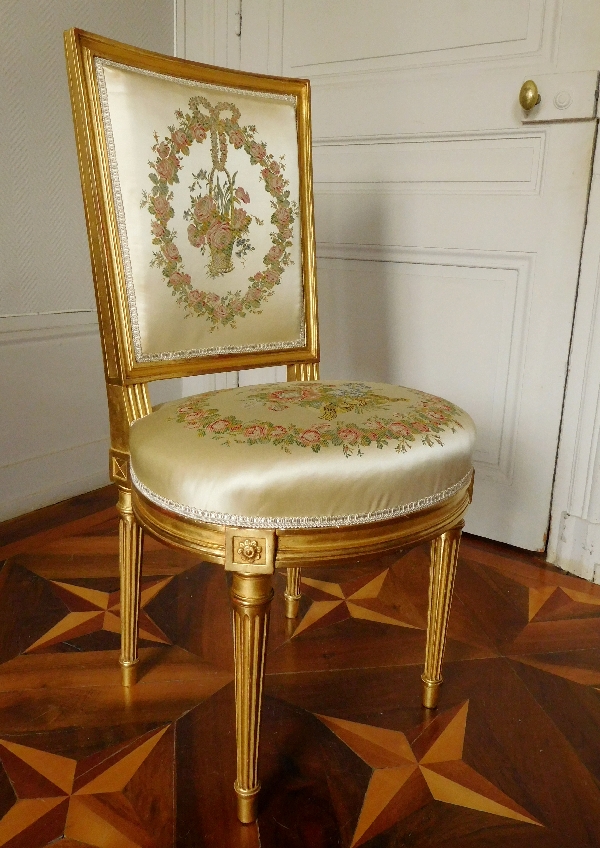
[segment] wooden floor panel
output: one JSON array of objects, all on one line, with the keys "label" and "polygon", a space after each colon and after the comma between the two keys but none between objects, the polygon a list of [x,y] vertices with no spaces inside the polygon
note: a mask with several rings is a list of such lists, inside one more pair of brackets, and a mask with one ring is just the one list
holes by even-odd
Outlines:
[{"label": "wooden floor panel", "polygon": [[235,770],[233,663],[227,580],[220,569],[146,538],[142,604],[140,682],[131,691],[121,688],[118,663],[118,519],[105,491],[88,496],[6,525],[0,552],[6,560],[0,572],[0,847],[121,848],[359,848],[426,848],[598,848],[600,844],[600,588],[546,566],[538,557],[478,539],[463,539],[449,634],[444,688],[438,712],[420,708],[420,676],[424,653],[428,570],[427,547],[342,569],[306,569],[299,617],[292,623],[284,617],[283,575],[277,575],[268,649],[260,766],[263,787],[257,824],[238,824],[232,787]]}]

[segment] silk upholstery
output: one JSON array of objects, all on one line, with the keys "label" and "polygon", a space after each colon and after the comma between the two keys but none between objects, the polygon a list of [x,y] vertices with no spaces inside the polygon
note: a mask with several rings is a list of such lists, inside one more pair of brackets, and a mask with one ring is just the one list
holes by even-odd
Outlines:
[{"label": "silk upholstery", "polygon": [[[206,84],[196,84],[168,76],[136,70],[98,59],[96,65],[126,279],[136,358],[139,362],[229,352],[298,347],[304,343],[302,270],[300,222],[296,221],[289,250],[291,264],[285,268],[280,281],[261,305],[261,310],[238,318],[235,325],[214,326],[203,316],[187,315],[159,269],[150,265],[157,248],[151,230],[152,218],[147,209],[140,206],[143,195],[154,187],[150,177],[156,131],[158,140],[169,139],[176,120],[176,110],[189,113],[189,98],[202,96],[213,105],[232,103],[240,110],[240,125],[255,125],[259,139],[276,158],[285,157],[285,175],[292,202],[299,198],[298,148],[294,97],[273,94],[245,92]],[[254,219],[247,234],[252,248],[243,261],[234,258],[234,269],[213,279],[208,274],[209,258],[191,244],[186,234],[189,220],[182,213],[190,206],[190,187],[199,169],[211,170],[211,133],[201,142],[191,141],[187,154],[180,156],[179,182],[170,183],[174,216],[167,224],[176,234],[176,243],[184,268],[196,288],[224,297],[228,292],[247,291],[253,274],[266,271],[263,260],[272,246],[274,227],[271,221],[274,205],[261,177],[261,162],[251,164],[245,149],[235,149],[225,134],[228,170],[237,174],[235,182],[249,193],[249,204],[238,206],[264,222],[260,226]]]},{"label": "silk upholstery", "polygon": [[130,443],[133,482],[148,498],[174,512],[213,523],[250,527],[338,526],[386,519],[421,509],[448,497],[468,482],[475,431],[471,418],[457,407],[423,392],[379,383],[305,383],[270,384],[225,390],[167,403],[131,426]]}]

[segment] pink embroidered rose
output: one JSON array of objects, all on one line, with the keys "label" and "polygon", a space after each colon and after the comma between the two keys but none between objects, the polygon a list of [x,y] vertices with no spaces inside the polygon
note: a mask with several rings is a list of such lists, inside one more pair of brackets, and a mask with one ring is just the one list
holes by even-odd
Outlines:
[{"label": "pink embroidered rose", "polygon": [[211,246],[216,250],[221,250],[227,247],[230,243],[232,239],[231,227],[230,227],[229,223],[219,220],[215,220],[210,226],[206,233],[206,239]]},{"label": "pink embroidered rose", "polygon": [[178,161],[173,157],[169,157],[164,159],[160,159],[156,162],[155,167],[158,174],[162,179],[168,182],[172,180],[179,167]]},{"label": "pink embroidered rose", "polygon": [[195,218],[200,222],[206,221],[211,217],[213,212],[215,209],[215,204],[212,198],[208,195],[199,198],[194,205],[193,213]]},{"label": "pink embroidered rose", "polygon": [[281,246],[277,245],[273,245],[267,254],[267,258],[271,261],[275,262],[279,260],[282,256],[285,250]]},{"label": "pink embroidered rose", "polygon": [[278,206],[274,214],[276,221],[278,225],[287,226],[291,219],[291,211],[288,207],[282,206]]},{"label": "pink embroidered rose", "polygon": [[304,444],[308,445],[312,445],[316,444],[321,441],[321,435],[319,431],[315,429],[307,429],[301,433],[299,438]]},{"label": "pink embroidered rose", "polygon": [[251,218],[241,208],[237,208],[233,210],[232,221],[232,225],[234,229],[239,230],[245,229],[250,224]]},{"label": "pink embroidered rose", "polygon": [[236,299],[232,300],[230,305],[231,309],[234,314],[240,314],[243,310],[243,302],[238,298],[234,298]]},{"label": "pink embroidered rose", "polygon": [[204,128],[198,123],[191,126],[190,130],[193,136],[196,141],[201,142],[205,139],[207,134]]},{"label": "pink embroidered rose", "polygon": [[396,436],[407,437],[411,435],[411,429],[402,422],[393,422],[388,425],[389,430]]},{"label": "pink embroidered rose", "polygon": [[[199,410],[186,414],[186,421],[188,425],[192,426],[200,424],[206,413],[204,410]],[[181,410],[178,411],[181,412]]]},{"label": "pink embroidered rose", "polygon": [[272,178],[270,182],[272,191],[276,194],[282,194],[284,190],[285,186],[285,182],[281,176],[277,176]]},{"label": "pink embroidered rose", "polygon": [[345,443],[350,444],[355,444],[360,438],[360,433],[357,429],[350,427],[343,427],[338,430],[338,435],[341,440]]},{"label": "pink embroidered rose", "polygon": [[186,150],[189,146],[189,141],[186,134],[183,130],[175,130],[171,135],[172,140],[174,144],[178,150]]},{"label": "pink embroidered rose", "polygon": [[272,173],[276,175],[280,173],[280,166],[277,162],[273,160],[269,165],[269,169]]},{"label": "pink embroidered rose", "polygon": [[161,158],[165,158],[169,156],[171,151],[171,147],[165,142],[161,142],[156,149],[156,151]]},{"label": "pink embroidered rose", "polygon": [[224,419],[219,419],[208,426],[207,429],[208,430],[215,433],[221,433],[227,431],[229,427],[229,422]]},{"label": "pink embroidered rose", "polygon": [[216,304],[213,310],[213,314],[217,319],[221,320],[226,317],[227,313],[227,308],[223,302],[218,302],[220,303]]},{"label": "pink embroidered rose", "polygon": [[279,282],[280,276],[279,272],[273,269],[269,268],[264,274],[264,280],[271,286],[273,286]]},{"label": "pink embroidered rose", "polygon": [[261,290],[253,287],[250,287],[246,294],[246,300],[250,303],[255,303],[260,302],[262,295]]},{"label": "pink embroidered rose", "polygon": [[169,282],[168,284],[175,288],[181,286],[186,286],[191,284],[191,277],[187,274],[179,272],[174,272],[169,278]]},{"label": "pink embroidered rose", "polygon": [[411,424],[412,428],[417,431],[423,433],[429,432],[430,428],[424,423],[419,421],[412,421]]},{"label": "pink embroidered rose", "polygon": [[205,300],[209,305],[213,306],[218,303],[219,303],[221,299],[219,295],[213,292],[210,292],[205,295]]},{"label": "pink embroidered rose", "polygon": [[205,236],[200,233],[197,228],[194,224],[190,224],[187,229],[188,237],[189,242],[195,247],[201,247],[205,242]]},{"label": "pink embroidered rose", "polygon": [[275,175],[265,168],[261,173],[263,176],[268,189],[275,194],[281,194],[285,187],[283,178],[279,175]]},{"label": "pink embroidered rose", "polygon": [[252,439],[259,439],[265,437],[267,434],[267,428],[263,425],[258,424],[249,426],[245,429],[244,434],[247,438]]},{"label": "pink embroidered rose", "polygon": [[270,437],[274,439],[278,439],[283,438],[287,435],[288,431],[286,427],[280,426],[274,426],[270,431]]},{"label": "pink embroidered rose", "polygon": [[205,297],[205,293],[194,289],[189,292],[188,296],[190,303],[195,304],[199,304],[203,302]]},{"label": "pink embroidered rose", "polygon": [[168,261],[179,261],[181,258],[179,251],[176,245],[172,242],[168,242],[162,245],[162,250],[165,257]]},{"label": "pink embroidered rose", "polygon": [[253,142],[250,145],[250,152],[252,157],[260,161],[265,157],[266,153],[266,149],[264,145]]},{"label": "pink embroidered rose", "polygon": [[153,234],[157,237],[161,237],[165,232],[165,228],[161,222],[157,221],[153,221],[151,225],[151,229]]},{"label": "pink embroidered rose", "polygon": [[292,235],[292,231],[289,227],[284,229],[280,229],[280,236],[284,239],[290,239]]},{"label": "pink embroidered rose", "polygon": [[152,204],[155,211],[156,216],[164,220],[170,216],[171,208],[169,203],[167,199],[161,195],[152,197]]},{"label": "pink embroidered rose", "polygon": [[229,142],[233,145],[235,149],[239,149],[243,146],[245,138],[243,133],[239,130],[233,130],[229,136]]},{"label": "pink embroidered rose", "polygon": [[246,204],[250,202],[250,197],[243,187],[238,187],[235,192],[236,198]]}]

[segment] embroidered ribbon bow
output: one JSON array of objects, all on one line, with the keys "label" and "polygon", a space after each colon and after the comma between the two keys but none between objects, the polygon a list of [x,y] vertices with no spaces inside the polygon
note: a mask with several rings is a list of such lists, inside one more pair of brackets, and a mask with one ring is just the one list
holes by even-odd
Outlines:
[{"label": "embroidered ribbon bow", "polygon": [[[190,104],[201,123],[210,131],[211,139],[211,156],[214,170],[225,171],[225,165],[227,158],[227,143],[226,130],[229,123],[229,130],[239,128],[238,123],[241,113],[233,103],[220,102],[213,106],[205,97],[199,96],[190,100]],[[230,112],[230,117],[221,118],[221,112]],[[200,104],[208,110],[208,114],[201,112],[199,108]]]}]

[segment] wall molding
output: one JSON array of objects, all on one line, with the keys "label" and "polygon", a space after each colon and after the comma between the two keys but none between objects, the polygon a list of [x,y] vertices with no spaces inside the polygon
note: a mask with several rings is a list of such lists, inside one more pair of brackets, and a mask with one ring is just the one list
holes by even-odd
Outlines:
[{"label": "wall molding", "polygon": [[[0,467],[0,522],[67,498],[105,485],[109,482],[108,465],[108,438],[37,456]],[[32,486],[24,487],[23,480],[36,480]]]},{"label": "wall molding", "polygon": [[99,332],[96,310],[78,310],[69,312],[57,312],[16,315],[6,315],[0,316],[0,346],[8,344],[32,342],[64,337],[64,338],[95,334]]}]

